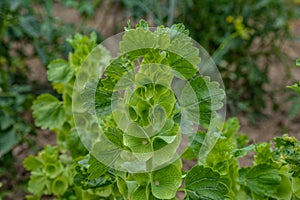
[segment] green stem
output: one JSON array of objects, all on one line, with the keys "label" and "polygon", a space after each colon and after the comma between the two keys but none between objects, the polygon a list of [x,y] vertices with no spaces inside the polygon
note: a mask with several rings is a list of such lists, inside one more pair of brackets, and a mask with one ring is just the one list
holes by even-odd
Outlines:
[{"label": "green stem", "polygon": [[239,36],[238,32],[235,32],[233,33],[224,39],[217,49],[213,54],[212,57],[215,63],[217,63],[221,60],[223,56],[226,52],[227,51],[226,48],[227,48],[229,43],[234,39]]}]

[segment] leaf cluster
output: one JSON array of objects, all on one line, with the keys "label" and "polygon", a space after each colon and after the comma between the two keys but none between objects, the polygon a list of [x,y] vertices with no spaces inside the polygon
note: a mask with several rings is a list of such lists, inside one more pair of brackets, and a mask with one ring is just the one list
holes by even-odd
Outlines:
[{"label": "leaf cluster", "polygon": [[[104,73],[97,84],[95,99],[96,115],[103,132],[99,133],[92,142],[92,148],[89,153],[82,144],[77,132],[72,113],[72,87],[84,60],[96,45],[95,34],[89,37],[78,34],[68,40],[74,48],[74,52],[69,54],[68,61],[60,59],[52,61],[48,67],[48,78],[60,95],[41,94],[34,102],[32,107],[36,125],[45,128],[49,128],[57,133],[58,147],[47,146],[38,156],[29,156],[24,162],[24,166],[32,173],[28,189],[36,196],[28,197],[28,199],[50,194],[62,199],[146,199],[150,200],[161,199],[177,199],[177,192],[185,192],[185,199],[279,199],[299,199],[299,182],[300,143],[294,138],[286,135],[274,139],[274,148],[271,143],[248,144],[248,137],[239,133],[239,121],[235,118],[229,119],[224,123],[217,119],[217,112],[223,105],[224,92],[217,83],[196,72],[200,60],[197,49],[193,47],[188,32],[182,24],[177,24],[167,28],[161,26],[154,31],[149,30],[147,23],[142,20],[134,29],[129,26],[124,33],[120,46],[121,53],[115,58],[110,60],[107,51],[100,45],[101,59],[108,63]],[[202,130],[192,134],[188,139],[188,146],[179,158],[176,151],[182,135],[189,131],[192,125],[202,126]],[[239,159],[247,155],[251,151],[255,152],[253,165],[247,167],[239,167]],[[184,170],[181,162],[186,159],[198,160],[191,170]],[[127,109],[116,109],[110,104],[117,99],[121,102],[118,106],[123,106]],[[112,164],[107,164],[103,158],[106,154]],[[175,79],[184,84],[172,85]],[[83,117],[83,125],[89,126],[88,121]],[[211,124],[215,125],[213,131],[207,128]],[[210,144],[215,138],[216,144]],[[181,92],[174,90],[181,87]],[[82,96],[86,95],[87,87]],[[201,111],[200,118],[197,111]],[[156,164],[165,164],[160,167]],[[68,151],[70,156],[65,155]]]}]

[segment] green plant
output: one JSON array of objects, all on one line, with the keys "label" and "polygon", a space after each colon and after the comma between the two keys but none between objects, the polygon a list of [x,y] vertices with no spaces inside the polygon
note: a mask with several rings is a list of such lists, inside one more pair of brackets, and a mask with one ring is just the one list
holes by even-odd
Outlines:
[{"label": "green plant", "polygon": [[[46,91],[53,92],[47,82],[45,83],[43,79],[43,65],[48,64],[50,60],[59,57],[67,57],[67,53],[71,50],[71,46],[65,42],[66,37],[74,33],[75,24],[65,24],[58,16],[53,16],[53,6],[59,4],[63,6],[60,1],[20,0],[4,0],[0,2],[0,164],[0,179],[3,180],[3,186],[0,190],[1,196],[5,197],[18,192],[20,187],[13,187],[16,185],[22,185],[21,180],[10,178],[20,176],[22,171],[18,170],[19,166],[13,163],[21,156],[12,153],[13,149],[17,150],[22,149],[22,152],[31,151],[37,151],[36,147],[32,148],[34,144],[33,140],[35,131],[32,125],[32,119],[30,111],[30,107],[35,96]],[[87,32],[91,30],[83,25],[77,29],[83,32]],[[38,73],[38,80],[32,75]],[[82,10],[83,14],[87,11]]]},{"label": "green plant", "polygon": [[[69,34],[73,33],[72,25],[66,25],[52,15],[53,2],[49,1],[47,3],[29,0],[23,1],[14,1],[4,0],[0,2],[0,53],[1,51],[0,60],[0,109],[0,128],[1,132],[0,137],[0,157],[9,151],[22,140],[27,133],[33,132],[31,125],[23,119],[24,113],[28,111],[35,94],[40,93],[39,88],[36,84],[32,83],[28,80],[28,60],[37,58],[41,60],[43,64],[47,64],[56,57],[65,57],[70,47],[62,42]],[[39,6],[41,9],[34,9]]]},{"label": "green plant", "polygon": [[[73,189],[67,190],[73,182],[73,176],[71,172],[65,173],[66,170],[71,171],[71,166],[73,161],[71,158],[76,158],[87,154],[87,151],[82,144],[78,135],[77,135],[71,109],[72,101],[72,93],[75,76],[84,60],[91,50],[95,48],[97,37],[95,33],[92,33],[90,37],[77,34],[73,37],[68,38],[67,40],[74,49],[75,52],[69,53],[69,62],[62,59],[57,59],[51,62],[48,66],[48,80],[52,82],[53,88],[62,96],[58,98],[50,94],[42,94],[35,100],[32,106],[33,112],[33,116],[35,119],[35,124],[43,129],[49,128],[57,133],[57,140],[58,146],[56,147],[47,146],[37,157],[30,156],[24,160],[24,165],[26,169],[31,170],[33,174],[30,179],[28,188],[35,196],[28,197],[29,199],[34,198],[40,198],[41,194],[53,195],[57,195],[61,196],[65,193],[72,195],[74,191]],[[56,179],[60,179],[63,172],[63,178],[69,181],[62,181],[64,188],[56,190],[51,185],[56,184]],[[47,162],[51,165],[53,169],[59,169],[52,175],[47,172]],[[71,157],[65,154],[66,150],[70,153]],[[62,97],[63,101],[60,100]]]},{"label": "green plant", "polygon": [[28,184],[29,191],[37,195],[47,194],[62,195],[66,192],[70,185],[72,185],[72,181],[73,181],[71,168],[72,160],[71,158],[64,154],[60,155],[58,149],[54,147],[47,145],[36,157],[32,156],[27,157],[23,162],[26,169],[31,171],[31,178]]},{"label": "green plant", "polygon": [[32,126],[25,122],[20,113],[28,112],[30,107],[31,101],[33,100],[33,96],[30,94],[31,90],[30,86],[15,85],[11,82],[8,82],[6,79],[9,74],[4,70],[0,70],[0,133],[0,157],[1,157],[12,149],[16,145],[21,141],[24,140],[26,134],[33,131]]},{"label": "green plant", "polygon": [[[134,29],[127,27],[120,43],[120,54],[112,60],[104,46],[99,46],[92,51],[96,44],[95,36],[88,37],[77,34],[74,38],[68,40],[74,48],[67,61],[61,59],[51,62],[48,68],[48,78],[61,95],[61,99],[48,94],[43,94],[36,99],[32,108],[37,125],[43,128],[49,128],[57,133],[58,143],[57,147],[48,146],[37,156],[30,156],[24,160],[25,167],[32,172],[28,188],[35,196],[28,196],[27,199],[38,199],[43,195],[49,194],[61,199],[175,199],[178,191],[185,192],[185,199],[299,199],[300,159],[300,143],[295,138],[285,135],[280,138],[275,138],[273,142],[248,145],[248,137],[238,133],[239,125],[237,118],[228,119],[225,123],[218,120],[217,112],[223,105],[224,92],[217,83],[198,73],[197,65],[200,61],[197,49],[192,45],[188,32],[182,24],[177,24],[167,28],[161,26],[152,32],[145,21],[141,21]],[[202,130],[197,130],[186,139],[190,142],[181,155],[176,152],[178,145],[192,124],[201,126]],[[240,168],[237,160],[251,151],[256,153],[252,166]],[[199,159],[191,170],[183,170],[184,159]],[[107,66],[101,76],[91,68],[99,66],[99,62]],[[186,80],[185,84],[172,87],[173,80]],[[36,176],[45,180],[39,187],[35,187],[39,182]],[[96,116],[96,126],[90,117],[91,113]],[[60,176],[64,179],[57,188],[57,180]],[[211,145],[210,137],[216,138],[215,145]],[[180,91],[174,95],[172,91],[181,87]],[[82,134],[82,130],[87,131],[89,138]],[[121,105],[125,105],[125,109],[119,109]],[[84,148],[83,144],[88,148],[89,152]],[[92,78],[98,77],[97,82]],[[82,142],[76,132],[81,136]],[[62,169],[68,169],[67,173]],[[70,151],[71,157],[67,156]],[[73,85],[76,79],[74,90]],[[72,103],[74,119],[72,113]]]}]

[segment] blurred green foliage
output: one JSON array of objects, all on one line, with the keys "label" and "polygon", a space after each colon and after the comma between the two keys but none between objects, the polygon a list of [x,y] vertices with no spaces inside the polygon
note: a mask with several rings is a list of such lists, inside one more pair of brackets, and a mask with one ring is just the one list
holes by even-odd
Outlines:
[{"label": "blurred green foliage", "polygon": [[[35,94],[42,92],[49,87],[45,85],[43,86],[33,83],[28,80],[28,75],[30,72],[29,59],[39,59],[44,66],[51,60],[58,57],[66,57],[71,48],[69,44],[65,42],[66,38],[74,33],[76,28],[74,24],[67,24],[52,14],[54,3],[60,4],[78,9],[79,14],[83,16],[90,16],[94,14],[95,9],[100,1],[96,1],[92,4],[87,1],[81,2],[73,0],[63,0],[55,2],[51,1],[29,0],[4,0],[0,2],[0,98],[0,157],[7,152],[22,140],[27,133],[32,132],[31,125],[25,122],[22,116],[24,112],[28,111],[32,100]],[[92,30],[82,26],[80,32],[88,32]]]},{"label": "blurred green foliage", "polygon": [[176,7],[176,4],[177,0],[160,0],[162,1],[154,0],[151,1],[147,0],[121,0],[122,4],[125,8],[126,13],[125,11],[126,17],[137,19],[148,17],[157,25],[160,24],[165,24],[169,26],[172,25],[174,19]]},{"label": "blurred green foliage", "polygon": [[199,1],[193,0],[187,0],[183,3],[190,6],[177,6],[182,9],[176,20],[183,21],[191,31],[192,37],[196,40],[212,55],[222,74],[223,80],[227,89],[228,106],[231,113],[235,114],[239,111],[244,111],[250,117],[260,113],[266,105],[266,97],[270,94],[263,88],[269,81],[268,73],[270,68],[269,59],[274,56],[281,58],[285,55],[281,50],[282,45],[290,35],[290,21],[294,15],[293,5],[288,1],[283,1],[263,0],[259,1],[253,0],[218,0],[213,3],[209,0],[203,0]]},{"label": "blurred green foliage", "polygon": [[59,2],[68,7],[69,7],[73,8],[77,10],[81,16],[89,18],[93,16],[96,10],[100,4],[101,2],[101,0],[92,0],[94,1],[86,0],[59,0]]}]

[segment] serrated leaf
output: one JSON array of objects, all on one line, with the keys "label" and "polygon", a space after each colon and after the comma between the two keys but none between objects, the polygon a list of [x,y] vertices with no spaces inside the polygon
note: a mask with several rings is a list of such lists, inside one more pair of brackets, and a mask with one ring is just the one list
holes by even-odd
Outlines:
[{"label": "serrated leaf", "polygon": [[183,23],[178,23],[173,25],[169,28],[173,31],[175,31],[179,33],[184,34],[188,36],[189,34],[189,30],[185,28],[185,27]]},{"label": "serrated leaf", "polygon": [[259,165],[260,164],[271,164],[273,163],[273,159],[274,153],[271,148],[271,144],[269,143],[260,143],[256,145],[255,149],[256,155],[254,156],[255,164]]},{"label": "serrated leaf", "polygon": [[91,156],[92,155],[98,160],[104,164],[108,166],[112,165],[119,156],[121,152],[121,149],[117,147],[108,140],[107,139],[106,137],[102,137],[100,142],[95,143],[91,152]]},{"label": "serrated leaf", "polygon": [[156,44],[156,40],[155,36],[150,30],[138,29],[133,29],[125,32],[120,43],[120,48],[122,53],[130,52],[142,49],[153,48],[155,48]]},{"label": "serrated leaf", "polygon": [[47,177],[43,175],[44,174],[38,175],[32,174],[28,183],[28,189],[30,192],[34,194],[39,195],[43,193],[49,193],[50,191],[50,182],[47,178]]},{"label": "serrated leaf", "polygon": [[33,171],[42,167],[43,164],[41,160],[34,156],[31,155],[29,156],[28,157],[24,159],[23,164],[26,169],[26,170],[31,171]]},{"label": "serrated leaf", "polygon": [[216,200],[221,200],[225,199],[227,194],[228,194],[228,190],[227,186],[223,183],[219,173],[215,172],[210,168],[205,168],[202,166],[196,165],[198,166],[193,167],[188,173],[186,177],[186,190],[188,198],[189,199],[194,200],[209,200],[207,199]]},{"label": "serrated leaf", "polygon": [[248,170],[245,176],[245,180],[241,181],[246,184],[249,189],[255,193],[262,196],[272,196],[276,194],[279,187],[282,179],[279,173],[279,170],[269,165],[261,164],[263,165],[257,165],[252,168]]},{"label": "serrated leaf", "polygon": [[117,146],[121,148],[124,148],[123,139],[123,132],[119,129],[115,127],[108,127],[107,131],[104,131],[105,136],[112,142]]},{"label": "serrated leaf", "polygon": [[48,68],[47,74],[48,76],[48,80],[53,82],[56,83],[66,83],[70,81],[74,74],[73,68],[70,67],[67,61],[66,61],[62,59],[57,59],[53,61],[47,66]]},{"label": "serrated leaf", "polygon": [[169,60],[170,66],[180,73],[187,79],[191,78],[195,73],[198,69],[197,66],[200,62],[201,60],[199,54],[199,49],[193,46],[192,39],[188,36],[184,26],[182,25],[184,24],[176,24],[178,25],[173,25],[170,30],[169,28],[169,33],[171,36],[171,43],[167,51],[170,52],[169,56]]},{"label": "serrated leaf", "polygon": [[104,90],[103,86],[101,82],[99,82],[95,95],[95,108],[97,116],[99,116],[103,117],[111,113],[111,108],[112,96],[112,92]]},{"label": "serrated leaf", "polygon": [[139,29],[148,30],[149,28],[148,24],[145,20],[141,19],[139,22],[139,23],[136,24],[136,29]]},{"label": "serrated leaf", "polygon": [[226,122],[225,122],[222,130],[222,134],[226,136],[226,137],[230,137],[234,135],[239,131],[240,127],[240,125],[238,119],[236,117],[228,119]]},{"label": "serrated leaf", "polygon": [[292,175],[294,177],[300,177],[300,142],[294,137],[289,136],[285,134],[280,138],[278,137],[274,139],[276,148],[275,150],[275,154],[277,157],[277,159],[284,160],[289,167],[289,171]]},{"label": "serrated leaf", "polygon": [[171,164],[166,167],[163,168],[158,170],[151,173],[151,189],[152,193],[156,198],[163,199],[170,199],[175,197],[177,191],[180,186],[182,181],[181,176],[181,168],[175,165]]},{"label": "serrated leaf", "polygon": [[73,158],[77,158],[77,157],[86,155],[88,152],[86,148],[83,144],[76,129],[72,130],[70,130],[70,132],[65,136],[66,138],[66,143],[67,147],[69,150],[72,157]]},{"label": "serrated leaf", "polygon": [[43,129],[49,128],[50,129],[61,128],[66,118],[65,112],[62,106],[62,102],[60,101],[55,97],[49,94],[42,94],[34,101],[32,106],[33,112],[33,116],[35,120],[35,124]]},{"label": "serrated leaf", "polygon": [[98,161],[95,157],[91,156],[90,157],[89,161],[88,161],[90,165],[88,169],[88,173],[90,173],[90,175],[88,177],[89,180],[92,180],[98,178],[107,172],[108,168],[107,166],[106,166],[102,163]]},{"label": "serrated leaf", "polygon": [[243,148],[236,149],[232,150],[234,151],[232,152],[234,157],[238,158],[246,156],[247,154],[255,148],[255,145],[252,144],[248,146]]},{"label": "serrated leaf", "polygon": [[220,88],[219,84],[216,82],[211,82],[209,77],[196,76],[197,77],[189,81],[189,83],[183,88],[181,96],[179,101],[184,110],[183,115],[184,113],[191,122],[197,123],[205,127],[207,127],[210,123],[215,114],[214,112],[219,109],[222,108],[223,104],[222,102],[225,96],[224,90]]},{"label": "serrated leaf", "polygon": [[170,45],[171,39],[169,34],[166,28],[164,28],[158,27],[156,31],[154,33],[156,36],[157,44],[161,50],[163,50],[167,49]]}]

